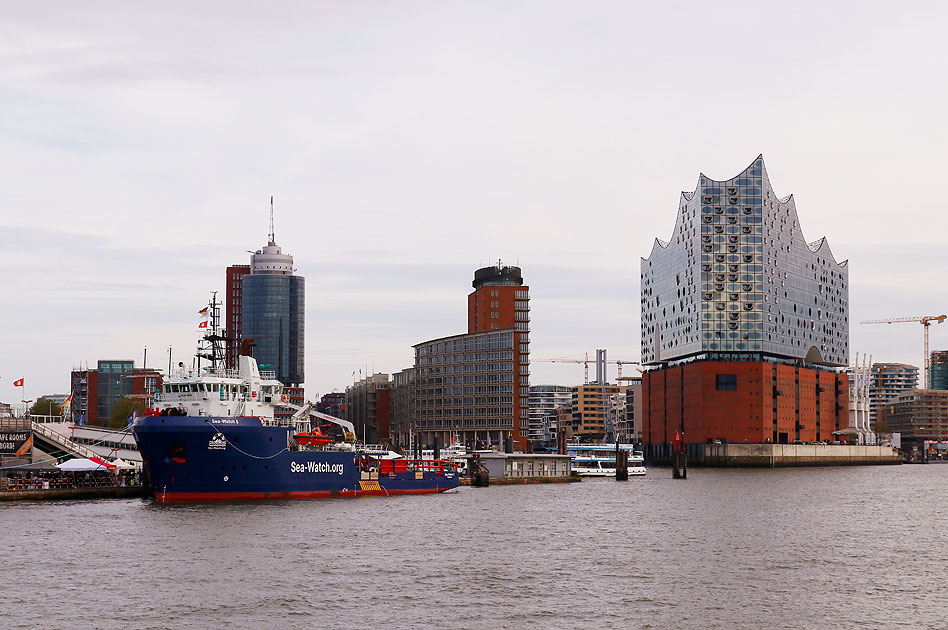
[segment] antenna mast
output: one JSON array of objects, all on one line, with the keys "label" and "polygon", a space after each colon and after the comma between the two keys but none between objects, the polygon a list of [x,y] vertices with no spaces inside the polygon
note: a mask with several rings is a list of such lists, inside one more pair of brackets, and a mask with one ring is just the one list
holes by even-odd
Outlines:
[{"label": "antenna mast", "polygon": [[271,194],[270,207],[270,220],[269,243],[271,246],[275,245],[274,220],[274,211],[273,207],[274,199]]}]

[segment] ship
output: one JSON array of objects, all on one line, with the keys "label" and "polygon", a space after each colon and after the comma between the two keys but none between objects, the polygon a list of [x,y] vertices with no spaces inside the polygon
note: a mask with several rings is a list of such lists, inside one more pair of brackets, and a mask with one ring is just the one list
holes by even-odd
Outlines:
[{"label": "ship", "polygon": [[616,477],[616,453],[621,450],[627,452],[627,472],[629,476],[642,476],[647,474],[642,451],[636,450],[634,445],[621,443],[613,444],[567,443],[566,451],[572,458],[572,471],[582,477]]},{"label": "ship", "polygon": [[[221,367],[222,357],[213,346],[224,338],[212,329],[204,338],[213,350],[197,356],[210,359],[210,365],[186,370],[182,364],[164,380],[154,408],[134,423],[132,427],[155,500],[162,503],[271,500],[443,493],[459,486],[457,465],[441,460],[407,459],[383,450],[360,448],[354,441],[354,427],[348,421],[314,411],[312,402],[299,407],[290,403],[273,371],[261,371],[253,356],[240,355],[236,369]],[[336,425],[342,434],[342,440],[329,439],[320,430],[320,422]],[[287,421],[279,420],[275,412],[278,405],[295,411]]]}]

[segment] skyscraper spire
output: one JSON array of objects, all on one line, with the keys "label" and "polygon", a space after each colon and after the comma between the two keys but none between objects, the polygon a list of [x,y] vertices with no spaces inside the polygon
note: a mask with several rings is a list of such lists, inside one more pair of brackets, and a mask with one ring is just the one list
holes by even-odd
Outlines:
[{"label": "skyscraper spire", "polygon": [[270,224],[269,239],[268,244],[271,246],[275,245],[274,220],[273,200],[273,196],[271,194],[270,207]]}]

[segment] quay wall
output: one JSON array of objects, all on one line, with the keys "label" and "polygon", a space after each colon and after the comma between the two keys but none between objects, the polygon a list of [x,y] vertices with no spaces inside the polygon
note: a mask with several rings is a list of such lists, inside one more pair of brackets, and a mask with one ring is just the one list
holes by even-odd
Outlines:
[{"label": "quay wall", "polygon": [[[897,450],[887,446],[832,445],[807,444],[694,444],[686,445],[688,466],[703,467],[753,467],[762,468],[862,465],[894,465],[903,463],[903,457]],[[646,445],[646,461],[652,465],[671,465],[671,445]]]},{"label": "quay wall", "polygon": [[115,498],[133,498],[150,496],[150,490],[143,486],[126,487],[78,488],[44,489],[26,490],[0,491],[0,501],[34,500],[61,500]]}]

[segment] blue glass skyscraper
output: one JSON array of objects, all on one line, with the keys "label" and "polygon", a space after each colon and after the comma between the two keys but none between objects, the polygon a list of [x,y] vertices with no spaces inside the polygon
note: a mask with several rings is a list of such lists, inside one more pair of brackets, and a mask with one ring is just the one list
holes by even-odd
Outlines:
[{"label": "blue glass skyscraper", "polygon": [[271,217],[271,228],[268,245],[257,251],[251,257],[250,273],[241,278],[241,339],[252,344],[253,354],[262,370],[274,370],[277,379],[287,385],[299,386],[304,380],[304,323],[305,285],[303,277],[294,275],[293,257],[283,253],[275,241]]}]

